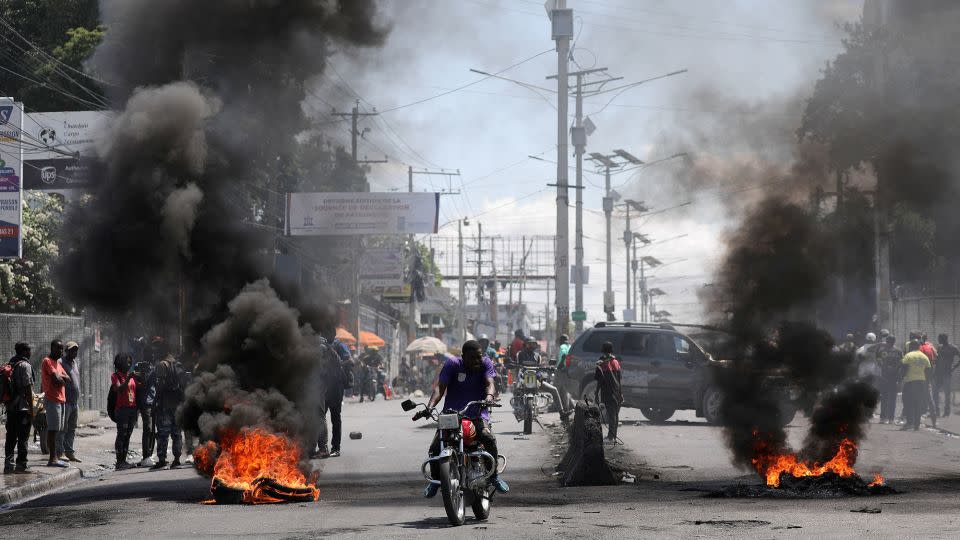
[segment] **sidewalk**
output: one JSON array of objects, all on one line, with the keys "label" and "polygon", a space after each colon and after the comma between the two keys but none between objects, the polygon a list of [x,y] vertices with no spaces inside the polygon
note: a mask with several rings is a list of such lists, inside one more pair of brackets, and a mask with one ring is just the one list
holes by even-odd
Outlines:
[{"label": "sidewalk", "polygon": [[[96,476],[108,470],[113,470],[115,462],[114,444],[116,430],[113,422],[95,412],[84,411],[81,417],[81,424],[77,430],[75,444],[77,457],[83,461],[79,463],[70,462],[70,467],[64,469],[46,466],[48,457],[40,452],[39,439],[30,441],[28,467],[32,474],[0,474],[0,507],[38,496],[47,492],[59,489],[82,478]],[[140,437],[138,428],[131,440],[138,448]],[[0,440],[5,440],[5,428],[0,425]]]}]

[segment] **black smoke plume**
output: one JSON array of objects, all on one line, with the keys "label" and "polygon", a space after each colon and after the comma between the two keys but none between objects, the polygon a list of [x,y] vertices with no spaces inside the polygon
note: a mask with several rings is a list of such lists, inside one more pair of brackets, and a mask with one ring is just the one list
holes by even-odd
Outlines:
[{"label": "black smoke plume", "polygon": [[60,263],[54,273],[61,288],[72,301],[114,314],[146,320],[158,330],[176,326],[183,298],[187,325],[199,340],[199,375],[187,391],[180,416],[185,426],[214,441],[221,429],[257,425],[297,437],[306,444],[315,439],[316,400],[323,394],[317,336],[332,334],[336,313],[323,291],[297,291],[271,277],[274,256],[282,246],[277,233],[279,205],[262,202],[278,191],[276,164],[290,157],[298,134],[307,127],[301,108],[308,79],[322,73],[334,47],[378,46],[386,39],[373,0],[246,0],[241,2],[177,0],[102,0],[101,13],[106,35],[89,64],[105,81],[115,114],[97,150],[96,172],[100,182],[89,202],[72,210],[67,219]]}]

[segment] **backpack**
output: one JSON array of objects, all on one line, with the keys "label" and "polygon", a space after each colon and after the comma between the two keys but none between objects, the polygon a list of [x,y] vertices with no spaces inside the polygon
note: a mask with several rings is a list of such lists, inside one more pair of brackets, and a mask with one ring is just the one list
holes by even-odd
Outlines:
[{"label": "backpack", "polygon": [[177,401],[181,400],[184,394],[184,385],[187,375],[180,363],[173,360],[164,360],[157,366],[156,375],[156,387],[158,398],[163,397],[174,397]]},{"label": "backpack", "polygon": [[8,363],[0,367],[0,385],[2,385],[2,389],[0,389],[0,400],[4,404],[8,404],[12,402],[16,394],[16,389],[14,385],[13,374],[16,364]]}]

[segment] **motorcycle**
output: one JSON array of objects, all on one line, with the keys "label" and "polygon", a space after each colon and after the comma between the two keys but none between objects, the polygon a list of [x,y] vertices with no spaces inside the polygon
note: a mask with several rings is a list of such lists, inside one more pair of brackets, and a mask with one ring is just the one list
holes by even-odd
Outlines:
[{"label": "motorcycle", "polygon": [[523,434],[532,434],[532,426],[535,420],[539,425],[539,415],[546,414],[554,400],[553,396],[543,391],[541,382],[549,382],[555,370],[555,367],[537,366],[518,366],[518,379],[514,386],[510,402],[515,416],[518,422],[523,422]]},{"label": "motorcycle", "polygon": [[[481,400],[468,403],[461,411],[445,410],[439,414],[427,408],[425,404],[418,404],[408,399],[400,404],[405,412],[421,407],[425,409],[415,415],[413,419],[431,418],[438,423],[440,446],[438,455],[429,457],[423,462],[421,472],[431,484],[439,484],[448,520],[454,526],[463,525],[465,517],[465,505],[469,503],[477,520],[486,520],[489,516],[491,500],[495,489],[488,481],[496,472],[502,472],[506,462],[504,458],[502,467],[499,459],[486,451],[477,439],[477,428],[472,421],[464,416],[469,408],[477,404],[480,408],[498,407],[502,405]],[[430,465],[434,463],[438,464],[438,478],[431,477]]]}]

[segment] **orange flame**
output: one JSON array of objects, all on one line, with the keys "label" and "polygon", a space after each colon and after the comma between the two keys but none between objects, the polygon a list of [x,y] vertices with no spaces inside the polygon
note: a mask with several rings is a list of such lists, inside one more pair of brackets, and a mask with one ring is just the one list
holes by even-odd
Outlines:
[{"label": "orange flame", "polygon": [[872,487],[881,486],[885,485],[885,478],[880,474],[875,474],[873,482],[867,485],[869,486],[867,487]]},{"label": "orange flame", "polygon": [[221,435],[219,445],[209,440],[194,451],[195,465],[198,471],[233,489],[244,490],[244,502],[253,504],[278,502],[282,501],[263,492],[263,484],[255,481],[262,479],[270,479],[288,488],[309,490],[313,500],[319,499],[319,491],[315,486],[315,478],[308,479],[299,467],[301,448],[296,442],[285,436],[271,433],[261,428],[244,428],[239,431],[227,432]]},{"label": "orange flame", "polygon": [[840,443],[836,454],[828,461],[822,464],[805,462],[798,459],[796,453],[786,453],[764,452],[765,445],[758,442],[758,453],[752,460],[754,466],[760,475],[765,479],[766,485],[773,487],[779,487],[781,473],[787,473],[795,477],[819,476],[828,473],[834,473],[843,478],[849,477],[855,474],[853,466],[857,456],[857,446],[852,440],[845,438]]}]

